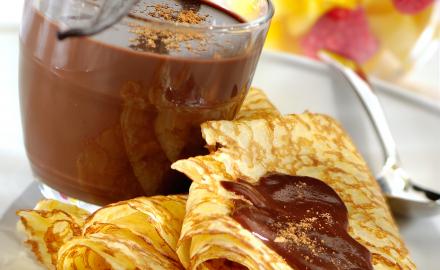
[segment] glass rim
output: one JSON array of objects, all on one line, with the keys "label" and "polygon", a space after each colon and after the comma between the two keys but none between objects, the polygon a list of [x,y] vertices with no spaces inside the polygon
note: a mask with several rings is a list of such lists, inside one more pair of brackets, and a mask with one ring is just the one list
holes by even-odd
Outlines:
[{"label": "glass rim", "polygon": [[233,32],[248,31],[259,27],[269,22],[274,16],[275,10],[272,0],[265,0],[267,3],[267,12],[263,15],[253,20],[241,23],[237,23],[225,25],[211,25],[193,24],[174,22],[161,20],[156,18],[149,18],[149,20],[144,22],[144,26],[152,25],[164,27],[177,27],[181,29],[190,30],[202,31],[217,32]]}]

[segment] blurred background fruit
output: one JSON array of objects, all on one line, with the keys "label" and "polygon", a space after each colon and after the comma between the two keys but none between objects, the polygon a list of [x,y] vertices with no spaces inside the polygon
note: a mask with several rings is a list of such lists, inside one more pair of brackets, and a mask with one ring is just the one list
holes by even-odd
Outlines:
[{"label": "blurred background fruit", "polygon": [[372,75],[395,82],[400,81],[415,65],[420,63],[432,50],[433,43],[440,38],[440,0],[273,0],[276,9],[276,13],[268,37],[267,48],[301,54],[314,57],[319,49],[325,49],[333,51],[357,61],[362,64],[365,70]]}]

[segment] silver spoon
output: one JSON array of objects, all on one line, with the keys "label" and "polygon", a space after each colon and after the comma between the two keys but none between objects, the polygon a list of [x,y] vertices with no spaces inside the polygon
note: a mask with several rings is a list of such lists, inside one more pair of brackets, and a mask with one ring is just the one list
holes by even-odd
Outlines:
[{"label": "silver spoon", "polygon": [[430,216],[440,214],[440,194],[431,190],[421,187],[413,183],[407,173],[401,168],[396,145],[391,132],[382,107],[367,78],[359,67],[352,68],[343,64],[330,54],[325,52],[321,52],[318,57],[326,63],[341,75],[351,86],[361,100],[374,126],[380,140],[386,156],[385,164],[382,169],[377,179],[383,190],[387,198],[389,204],[393,212],[400,215],[410,217]]},{"label": "silver spoon", "polygon": [[105,0],[100,8],[99,12],[95,18],[91,22],[88,26],[79,28],[71,28],[57,33],[58,39],[61,40],[71,37],[90,36],[99,33],[113,25],[118,22],[128,14],[132,8],[139,0]]}]

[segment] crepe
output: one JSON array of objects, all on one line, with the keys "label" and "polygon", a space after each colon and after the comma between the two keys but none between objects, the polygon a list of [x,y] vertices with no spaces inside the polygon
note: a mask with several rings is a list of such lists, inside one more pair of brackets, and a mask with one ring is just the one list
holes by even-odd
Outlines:
[{"label": "crepe", "polygon": [[149,101],[149,92],[138,83],[129,81],[123,85],[120,95],[123,100],[123,107],[120,119],[120,123],[123,142],[127,156],[136,180],[142,188],[145,194],[156,194],[160,189],[162,180],[169,169],[171,163],[166,156],[158,139],[153,124],[157,115],[155,107]]},{"label": "crepe", "polygon": [[[113,269],[183,269],[175,252],[185,211],[186,196],[158,196],[149,198],[142,197],[109,205],[92,214],[74,206],[51,200],[44,200],[38,203],[34,210],[24,210],[16,212],[20,217],[19,228],[25,232],[28,244],[38,260],[49,269]],[[257,118],[277,112],[261,90],[251,89],[243,104],[242,109],[238,117]],[[138,145],[129,143],[128,153],[145,149]],[[131,92],[125,92],[128,101]],[[135,88],[132,96],[136,96]],[[135,116],[127,119],[136,119]]]},{"label": "crepe", "polygon": [[20,219],[17,225],[19,230],[25,232],[27,238],[26,242],[29,246],[39,262],[46,266],[49,269],[54,269],[58,258],[57,253],[60,247],[66,242],[77,236],[81,235],[81,229],[86,219],[90,214],[86,211],[75,206],[61,203],[51,200],[41,200],[36,206],[34,210],[23,210],[16,212]]},{"label": "crepe", "polygon": [[237,121],[216,121],[204,123],[202,127],[202,133],[211,151],[210,155],[191,158],[173,163],[172,168],[184,173],[194,181],[190,189],[182,231],[177,250],[180,260],[186,269],[215,269],[229,261],[230,268],[267,269],[292,269],[284,259],[231,217],[234,205],[232,200],[239,199],[234,193],[227,192],[221,185],[220,181],[235,181],[239,178],[255,183],[262,176],[269,172],[312,177],[321,180],[335,190],[348,209],[349,235],[371,251],[373,269],[416,269],[411,261],[379,187],[361,156],[346,133],[334,119],[324,115],[309,113],[295,115],[281,116],[275,111],[262,111],[263,118],[253,117],[257,112],[239,117]]},{"label": "crepe", "polygon": [[49,269],[172,269],[183,269],[175,252],[185,211],[186,196],[174,196],[159,196],[148,198],[142,197],[109,205],[97,211],[92,215],[76,207],[55,201],[46,200],[39,203],[35,210],[18,211],[29,242],[37,259]]},{"label": "crepe", "polygon": [[277,109],[270,101],[264,92],[264,91],[258,88],[252,87],[249,92],[244,101],[238,113],[235,118],[235,120],[246,119],[250,120],[251,119],[263,119],[267,117],[281,115]]},{"label": "crepe", "polygon": [[221,185],[220,181],[235,181],[239,178],[254,183],[268,172],[272,172],[313,177],[321,180],[334,189],[348,208],[349,234],[371,252],[374,269],[415,269],[379,188],[362,158],[347,135],[336,121],[327,116],[309,113],[281,116],[261,90],[251,89],[235,121],[213,121],[202,124],[202,133],[211,154],[178,161],[171,166],[187,175],[194,181],[187,196],[160,196],[149,198],[139,198],[109,205],[91,215],[80,209],[52,201],[42,201],[35,210],[18,212],[32,248],[38,259],[50,269],[99,269],[264,269],[292,269],[282,257],[247,230],[231,217],[235,199],[240,199],[234,194],[226,191]]},{"label": "crepe", "polygon": [[78,174],[79,185],[86,194],[88,191],[93,194],[97,188],[100,192],[100,199],[95,196],[89,196],[88,200],[92,200],[95,204],[105,204],[118,199],[128,199],[142,195],[142,188],[138,182],[130,163],[127,157],[126,148],[124,144],[122,131],[120,125],[117,125],[105,130],[94,138],[88,139],[85,143],[84,148],[78,156],[76,163]]}]

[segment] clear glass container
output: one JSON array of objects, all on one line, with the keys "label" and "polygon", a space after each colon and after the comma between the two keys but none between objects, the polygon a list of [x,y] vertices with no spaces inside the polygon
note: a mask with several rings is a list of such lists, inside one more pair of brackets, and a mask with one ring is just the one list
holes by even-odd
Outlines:
[{"label": "clear glass container", "polygon": [[270,1],[233,1],[209,1],[143,0],[138,3],[124,19],[104,31],[94,36],[57,40],[57,32],[74,27],[87,27],[99,13],[104,1],[74,0],[26,0],[20,35],[20,98],[26,150],[35,176],[43,185],[44,194],[49,197],[73,198],[93,204],[105,204],[138,196],[187,192],[188,184],[186,177],[170,169],[170,164],[176,160],[205,153],[199,125],[207,120],[232,119],[238,110],[250,86],[274,10]]}]

